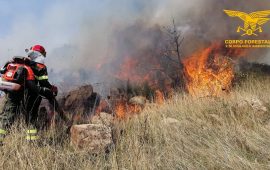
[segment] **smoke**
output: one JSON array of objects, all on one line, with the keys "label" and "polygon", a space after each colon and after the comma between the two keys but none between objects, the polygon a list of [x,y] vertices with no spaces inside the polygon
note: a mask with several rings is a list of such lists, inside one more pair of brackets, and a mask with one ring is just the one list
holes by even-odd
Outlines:
[{"label": "smoke", "polygon": [[[31,6],[31,2],[28,10],[12,11],[12,7],[10,10],[3,10],[4,15],[8,15],[9,11],[16,12],[10,26],[8,33],[4,36],[0,37],[0,46],[1,64],[13,55],[24,55],[23,50],[33,44],[41,44],[45,46],[48,53],[47,64],[49,69],[51,81],[58,84],[63,83],[75,84],[108,82],[114,79],[113,75],[125,60],[127,56],[142,61],[140,65],[135,72],[141,72],[142,68],[153,68],[159,64],[156,57],[162,56],[162,50],[163,46],[166,42],[166,36],[164,27],[171,26],[173,18],[178,29],[182,31],[182,35],[184,38],[181,48],[182,56],[188,56],[196,50],[209,45],[212,41],[221,41],[225,39],[232,39],[240,37],[236,30],[237,26],[244,23],[236,18],[231,18],[225,15],[223,11],[225,9],[244,11],[248,13],[260,10],[266,10],[270,9],[270,5],[268,0],[253,1],[251,0],[240,0],[236,1],[230,0],[191,0],[187,1],[181,0],[151,0],[147,1],[139,0],[133,0],[129,1],[121,0],[117,1],[105,0],[101,2],[97,0],[89,1],[81,0],[79,1],[49,1],[43,8],[39,8],[33,12],[31,9],[37,6]],[[260,49],[250,54],[255,55],[256,61],[264,62],[270,64],[269,51]],[[260,39],[269,39],[270,22],[263,27],[264,31],[263,36],[254,37]],[[127,70],[129,73],[133,70]],[[153,62],[148,59],[152,58]]]}]

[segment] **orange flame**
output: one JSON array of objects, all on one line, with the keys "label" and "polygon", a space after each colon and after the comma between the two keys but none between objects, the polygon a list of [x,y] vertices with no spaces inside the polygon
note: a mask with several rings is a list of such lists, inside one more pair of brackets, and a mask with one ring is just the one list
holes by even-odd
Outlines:
[{"label": "orange flame", "polygon": [[231,86],[232,82],[234,78],[234,67],[232,59],[227,55],[234,56],[238,56],[243,54],[242,49],[228,50],[227,51],[221,48],[221,45],[215,44],[207,48],[195,53],[190,57],[186,58],[183,62],[184,66],[184,74],[187,80],[186,87],[189,93],[193,95],[200,96],[218,96],[229,90]]},{"label": "orange flame", "polygon": [[116,117],[122,119],[126,117],[127,108],[126,107],[126,103],[122,101],[121,101],[117,103],[115,107],[115,113]]},{"label": "orange flame", "polygon": [[155,93],[155,101],[154,99],[155,103],[157,103],[158,105],[162,105],[164,103],[165,97],[164,99],[164,95],[160,90],[156,90]]},{"label": "orange flame", "polygon": [[124,101],[119,101],[121,102],[116,103],[115,108],[115,113],[116,117],[120,119],[124,119],[128,117],[139,113],[143,110],[142,106],[134,104],[130,104]]},{"label": "orange flame", "polygon": [[160,69],[160,65],[153,61],[153,63],[146,63],[135,58],[134,57],[126,56],[123,60],[123,61],[120,65],[118,71],[117,69],[117,73],[114,73],[113,76],[120,80],[129,81],[134,84],[141,84],[146,82],[148,83],[152,83],[153,81],[153,75],[155,74],[156,70]]},{"label": "orange flame", "polygon": [[[163,104],[164,102],[164,95],[161,91],[156,89],[162,89],[166,91],[168,90],[168,91],[172,89],[173,88],[169,87],[172,83],[170,79],[166,75],[161,68],[160,63],[159,65],[157,61],[153,61],[153,63],[149,63],[139,60],[136,58],[127,55],[123,60],[120,65],[117,71],[113,76],[120,80],[127,81],[134,85],[143,85],[145,82],[152,89],[156,90],[154,98],[154,102],[158,104]],[[144,106],[142,106],[138,104],[133,104],[129,103],[127,99],[121,99],[121,101],[117,101],[115,105],[114,106],[114,111],[117,118],[122,119],[139,113],[142,111]],[[150,56],[146,56],[146,58],[148,57],[152,57]]]},{"label": "orange flame", "polygon": [[136,69],[138,68],[139,62],[137,60],[127,57],[126,57],[120,67],[118,73],[114,76],[117,78],[121,80],[130,80],[132,82],[140,83],[144,81],[147,77],[143,77],[145,76],[139,74]]},{"label": "orange flame", "polygon": [[[115,115],[116,117],[120,119],[124,119],[130,117],[130,116],[138,114],[142,112],[144,108],[144,105],[131,103],[128,102],[124,99],[121,100],[116,102],[114,109]],[[154,99],[154,103],[160,105],[164,104],[165,100],[164,94],[159,90],[156,90],[155,93]]]}]

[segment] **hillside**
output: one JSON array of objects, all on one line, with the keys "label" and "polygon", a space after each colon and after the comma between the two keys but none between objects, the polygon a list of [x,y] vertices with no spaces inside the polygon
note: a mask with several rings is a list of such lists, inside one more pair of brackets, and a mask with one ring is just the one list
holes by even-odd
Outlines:
[{"label": "hillside", "polygon": [[128,120],[116,122],[114,128],[115,145],[111,148],[110,152],[99,154],[92,154],[82,151],[74,150],[70,145],[69,138],[60,131],[53,130],[43,135],[44,137],[42,144],[27,144],[24,140],[24,132],[19,128],[23,125],[19,122],[12,129],[12,134],[5,139],[5,145],[0,148],[1,152],[0,162],[3,169],[270,169],[270,116],[269,112],[270,108],[270,77],[262,76],[264,77],[249,76],[244,82],[240,83],[227,95],[213,98],[209,97],[201,98],[195,98],[185,94],[177,93],[173,98],[162,105],[150,105],[139,115]]}]

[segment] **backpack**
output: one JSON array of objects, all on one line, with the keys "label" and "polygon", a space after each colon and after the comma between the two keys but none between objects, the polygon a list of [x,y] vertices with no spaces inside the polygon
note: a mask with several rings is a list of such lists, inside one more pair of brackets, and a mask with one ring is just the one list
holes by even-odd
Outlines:
[{"label": "backpack", "polygon": [[26,71],[24,65],[24,64],[13,63],[9,63],[6,67],[4,74],[2,75],[2,79],[4,79],[6,81],[17,83],[22,85],[24,82],[26,75]]}]

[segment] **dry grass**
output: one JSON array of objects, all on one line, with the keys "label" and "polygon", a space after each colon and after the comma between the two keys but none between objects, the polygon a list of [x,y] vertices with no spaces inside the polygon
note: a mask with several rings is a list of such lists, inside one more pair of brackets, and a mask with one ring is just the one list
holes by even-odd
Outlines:
[{"label": "dry grass", "polygon": [[[234,88],[231,94],[218,98],[204,98],[196,99],[184,94],[179,94],[162,106],[149,106],[142,114],[127,121],[117,123],[114,130],[117,138],[116,142],[110,153],[97,155],[75,150],[70,147],[68,138],[60,133],[52,132],[43,135],[42,145],[24,143],[24,134],[20,127],[14,126],[11,133],[5,141],[5,145],[1,149],[1,155],[0,160],[2,169],[270,169],[270,122],[269,118],[270,98],[270,78],[266,77],[256,78],[250,77],[242,84]],[[263,101],[268,110],[267,113],[261,114],[249,107],[239,109],[235,107],[239,100],[250,96],[256,96]],[[179,121],[171,124],[163,120],[169,117]]]}]

